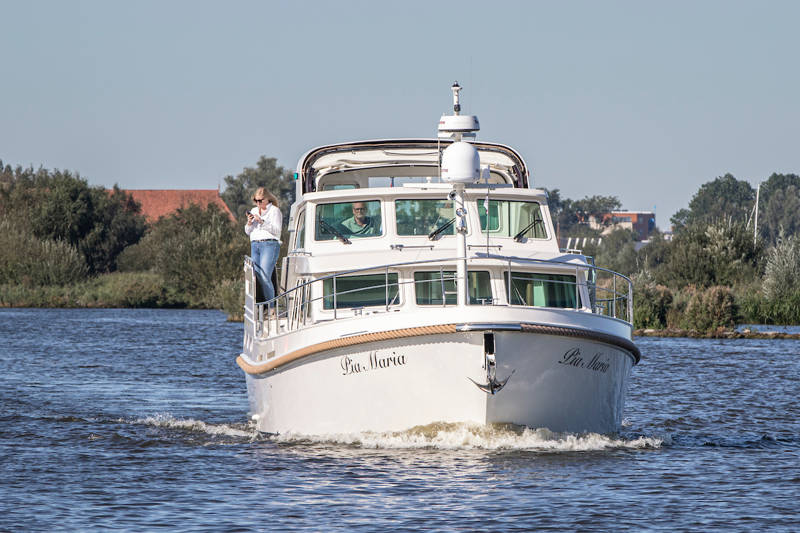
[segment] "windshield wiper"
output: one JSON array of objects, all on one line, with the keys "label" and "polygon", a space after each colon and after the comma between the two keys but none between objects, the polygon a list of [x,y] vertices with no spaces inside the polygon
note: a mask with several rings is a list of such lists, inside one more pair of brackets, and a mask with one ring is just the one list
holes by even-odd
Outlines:
[{"label": "windshield wiper", "polygon": [[523,236],[532,228],[536,225],[543,222],[543,220],[539,218],[535,218],[534,220],[514,236],[514,241],[521,242]]},{"label": "windshield wiper", "polygon": [[429,240],[433,240],[440,234],[451,226],[455,222],[456,218],[454,217],[440,226],[439,226],[428,235]]},{"label": "windshield wiper", "polygon": [[326,231],[334,235],[344,244],[351,244],[351,241],[348,239],[340,232],[332,226],[320,218],[318,221],[320,226]]}]

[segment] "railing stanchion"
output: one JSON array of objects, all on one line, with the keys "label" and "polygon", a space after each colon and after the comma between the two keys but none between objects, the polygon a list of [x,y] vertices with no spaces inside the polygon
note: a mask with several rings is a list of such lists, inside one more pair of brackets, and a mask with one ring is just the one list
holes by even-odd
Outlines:
[{"label": "railing stanchion", "polygon": [[511,261],[512,260],[508,259],[507,283],[507,288],[508,296],[507,305],[512,306],[512,297],[511,299],[512,291],[511,287],[512,283],[511,266]]},{"label": "railing stanchion", "polygon": [[580,307],[580,302],[579,279],[579,268],[576,264],[575,270],[576,274],[575,279],[575,298],[576,296],[575,305],[575,309],[579,309]]},{"label": "railing stanchion", "polygon": [[442,306],[446,308],[446,294],[444,277],[443,272],[443,266],[440,265],[440,284],[441,288]]},{"label": "railing stanchion", "polygon": [[304,285],[300,294],[301,300],[300,310],[301,314],[300,324],[298,324],[298,327],[306,325],[306,318],[308,314],[308,286]]},{"label": "railing stanchion", "polygon": [[612,310],[612,316],[617,319],[616,312],[616,302],[618,295],[617,296],[616,285],[616,275],[612,275],[613,285],[613,289]]},{"label": "railing stanchion", "polygon": [[389,284],[388,279],[388,273],[389,271],[388,266],[385,269],[385,296],[386,310],[388,313],[389,309],[389,299],[388,288]]},{"label": "railing stanchion", "polygon": [[628,285],[628,303],[627,308],[628,312],[627,321],[633,324],[633,285],[629,280]]},{"label": "railing stanchion", "polygon": [[338,319],[337,318],[337,292],[336,275],[334,272],[332,284],[333,282],[333,300],[334,316],[334,320]]}]

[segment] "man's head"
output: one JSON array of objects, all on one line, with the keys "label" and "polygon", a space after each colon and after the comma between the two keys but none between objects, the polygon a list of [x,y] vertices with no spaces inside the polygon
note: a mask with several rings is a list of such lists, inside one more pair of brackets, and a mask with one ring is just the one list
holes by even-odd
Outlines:
[{"label": "man's head", "polygon": [[368,211],[365,203],[361,202],[357,202],[352,204],[353,217],[356,222],[360,225],[365,225],[368,221]]}]

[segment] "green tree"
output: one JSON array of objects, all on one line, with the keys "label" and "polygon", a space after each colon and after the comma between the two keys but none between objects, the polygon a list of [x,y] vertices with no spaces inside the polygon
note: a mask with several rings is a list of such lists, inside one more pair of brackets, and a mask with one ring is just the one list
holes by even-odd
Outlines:
[{"label": "green tree", "polygon": [[591,229],[588,225],[589,217],[594,217],[599,223],[603,223],[602,215],[621,208],[621,201],[616,196],[588,196],[583,199],[575,201],[568,198],[562,198],[559,189],[545,190],[548,196],[548,204],[553,222],[560,237],[571,237],[582,236],[592,237],[599,236],[600,231]]},{"label": "green tree", "polygon": [[654,272],[660,269],[664,264],[668,262],[671,249],[672,249],[671,242],[666,240],[661,232],[655,230],[651,235],[648,243],[637,251],[637,263],[639,266],[639,270],[652,276]]},{"label": "green tree", "polygon": [[240,225],[231,221],[225,213],[213,204],[203,208],[193,204],[157,221],[138,244],[127,249],[121,257],[121,263],[125,270],[148,269],[163,276],[172,299],[185,302],[192,306],[207,305],[221,283],[240,279],[242,270],[242,260],[249,250],[249,242]]},{"label": "green tree", "polygon": [[91,230],[80,240],[79,248],[94,272],[111,272],[116,270],[116,260],[119,255],[126,247],[139,241],[145,230],[145,219],[140,213],[141,209],[131,196],[123,191],[115,184],[110,192],[100,188],[92,188],[91,193],[93,197],[94,215]]},{"label": "green tree", "polygon": [[609,222],[603,221],[603,215],[615,210],[619,210],[622,204],[618,198],[614,196],[602,196],[596,195],[573,202],[572,207],[582,222],[588,222],[589,218],[593,218],[600,224],[608,225]]},{"label": "green tree", "polygon": [[667,287],[642,280],[636,279],[634,283],[634,328],[647,328],[662,329],[667,326],[667,315],[673,303],[673,295],[671,290]]},{"label": "green tree", "polygon": [[761,187],[759,202],[759,234],[772,244],[777,243],[782,230],[787,237],[800,233],[800,177],[794,174],[779,174],[773,173]]},{"label": "green tree", "polygon": [[594,256],[596,265],[629,276],[636,272],[638,267],[637,254],[635,247],[635,234],[629,230],[620,228],[602,236],[598,244],[593,244],[584,248],[584,253]]},{"label": "green tree", "polygon": [[772,301],[779,300],[793,292],[800,292],[800,236],[796,235],[785,237],[782,234],[777,245],[770,250],[767,259],[762,287],[763,294],[767,299]]},{"label": "green tree", "polygon": [[745,181],[738,180],[732,175],[728,173],[702,185],[689,204],[688,209],[681,209],[670,219],[676,232],[695,224],[707,224],[713,221],[725,219],[746,222],[753,208],[755,197],[755,192],[751,185]]},{"label": "green tree", "polygon": [[145,223],[138,206],[131,197],[115,186],[110,193],[102,187],[92,187],[78,174],[57,170],[52,171],[2,167],[2,193],[0,197],[0,209],[14,219],[27,221],[38,239],[66,242],[84,256],[90,274],[109,272],[115,269],[117,256],[125,247],[138,241],[144,233]]},{"label": "green tree", "polygon": [[295,198],[295,183],[292,172],[277,165],[277,159],[261,156],[254,168],[246,167],[235,177],[229,175],[224,178],[226,186],[221,196],[238,220],[243,221],[246,214],[254,205],[252,200],[253,194],[259,187],[264,187],[274,194],[280,201],[280,207],[284,217],[284,228],[288,220],[289,208]]},{"label": "green tree", "polygon": [[84,280],[88,272],[84,258],[77,250],[63,240],[40,239],[33,234],[27,222],[11,217],[4,213],[0,217],[0,285],[46,286],[71,284]]},{"label": "green tree", "polygon": [[751,281],[759,276],[761,270],[762,246],[761,240],[754,244],[752,236],[745,223],[728,220],[706,225],[694,224],[687,227],[675,236],[667,253],[663,255],[663,262],[653,265],[652,275],[657,283],[678,289],[691,284],[704,288],[716,285],[732,286]]}]

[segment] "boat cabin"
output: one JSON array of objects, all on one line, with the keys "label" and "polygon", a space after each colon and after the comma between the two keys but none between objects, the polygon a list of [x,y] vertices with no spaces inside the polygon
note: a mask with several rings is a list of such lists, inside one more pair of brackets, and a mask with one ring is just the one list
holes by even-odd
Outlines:
[{"label": "boat cabin", "polygon": [[[454,84],[454,115],[441,116],[438,139],[391,139],[344,143],[314,148],[302,157],[295,172],[297,201],[291,207],[289,251],[282,264],[279,297],[267,307],[278,307],[277,317],[286,317],[288,330],[327,320],[408,310],[419,316],[427,308],[454,306],[499,306],[576,311],[617,315],[616,304],[630,300],[611,283],[599,284],[596,269],[583,255],[560,253],[544,190],[532,188],[528,168],[519,153],[505,145],[477,141],[463,142],[479,129],[477,117],[459,115],[458,89]],[[609,294],[598,298],[600,288]]]},{"label": "boat cabin", "polygon": [[[589,293],[581,298],[581,288],[585,289],[585,261],[577,256],[560,254],[544,190],[528,188],[528,171],[520,156],[508,147],[483,143],[478,148],[485,179],[465,187],[463,194],[464,221],[457,220],[452,184],[443,182],[439,173],[442,142],[435,140],[395,140],[331,146],[311,151],[298,166],[298,200],[291,211],[289,252],[283,263],[281,284],[284,291],[322,278],[314,287],[312,310],[318,318],[347,309],[357,313],[388,312],[408,306],[414,308],[455,305],[459,232],[464,234],[470,258],[467,274],[467,305],[513,305],[578,309],[591,307]],[[498,260],[499,255],[519,258],[514,265]],[[553,263],[553,256],[559,256],[564,264]]]}]

